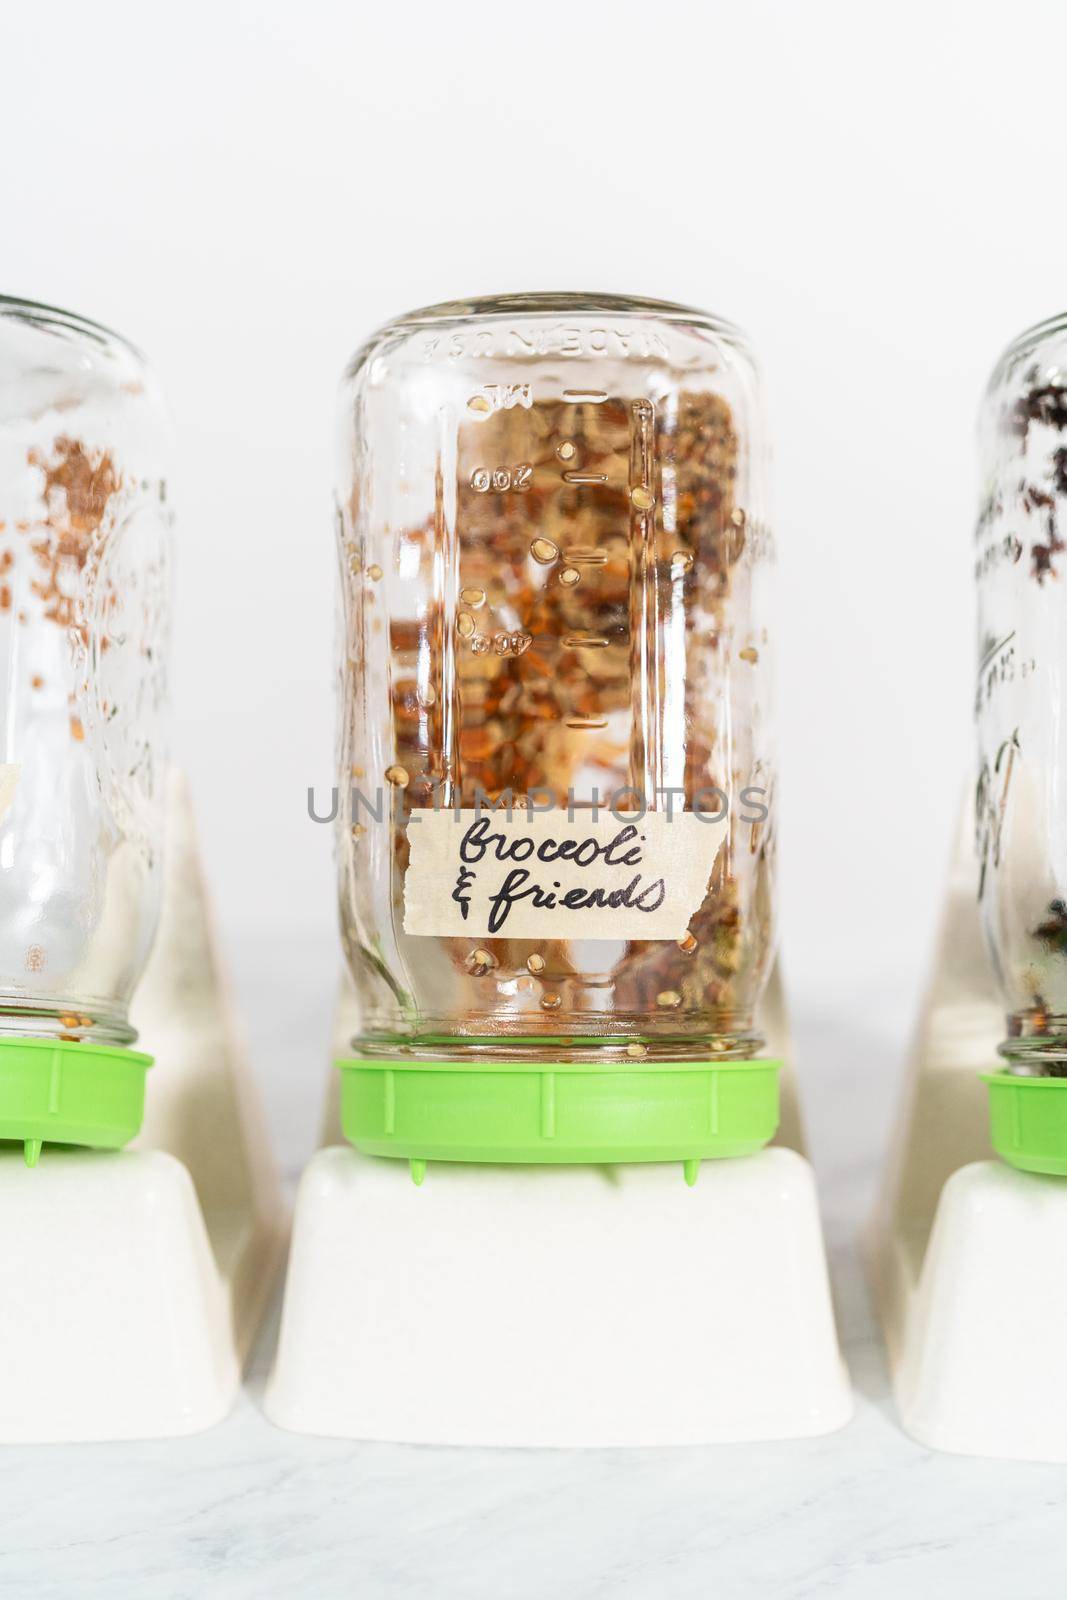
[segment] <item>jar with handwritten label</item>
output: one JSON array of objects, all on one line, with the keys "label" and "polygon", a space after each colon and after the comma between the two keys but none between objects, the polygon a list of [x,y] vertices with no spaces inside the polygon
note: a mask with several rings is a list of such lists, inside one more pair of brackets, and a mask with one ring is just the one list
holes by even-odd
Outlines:
[{"label": "jar with handwritten label", "polygon": [[0,1138],[22,1139],[35,1159],[42,1139],[102,1145],[123,1143],[139,1124],[146,1058],[125,1048],[136,1038],[126,1011],[152,942],[159,905],[166,723],[170,520],[164,477],[169,431],[154,382],[140,354],[114,334],[72,314],[21,301],[0,299],[0,898]]},{"label": "jar with handwritten label", "polygon": [[[360,1147],[417,1158],[529,1160],[658,1159],[732,1153],[762,1144],[774,1127],[774,1064],[759,1060],[757,1008],[773,954],[775,804],[769,696],[771,535],[765,502],[767,453],[754,362],[743,335],[724,321],[681,306],[610,296],[539,294],[444,305],[413,313],[380,331],[355,358],[342,381],[337,521],[341,603],[337,822],[342,936],[363,1012],[357,1060],[344,1064],[346,1126]],[[730,1097],[760,1114],[731,1141]]]}]

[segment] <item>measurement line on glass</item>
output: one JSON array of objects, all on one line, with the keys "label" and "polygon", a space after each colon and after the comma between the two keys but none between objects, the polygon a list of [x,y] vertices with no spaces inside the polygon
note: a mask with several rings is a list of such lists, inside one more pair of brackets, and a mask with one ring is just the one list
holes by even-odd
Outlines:
[{"label": "measurement line on glass", "polygon": [[585,485],[606,483],[607,479],[607,474],[575,472],[577,471],[564,471],[562,477],[564,482],[574,485]]},{"label": "measurement line on glass", "polygon": [[581,403],[596,404],[604,403],[609,397],[607,391],[597,390],[565,389],[562,395],[563,400],[568,403],[577,404]]}]

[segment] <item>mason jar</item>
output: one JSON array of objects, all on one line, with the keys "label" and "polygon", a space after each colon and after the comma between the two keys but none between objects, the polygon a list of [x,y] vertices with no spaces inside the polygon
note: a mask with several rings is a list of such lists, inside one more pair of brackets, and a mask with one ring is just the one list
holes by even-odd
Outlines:
[{"label": "mason jar", "polygon": [[[337,515],[341,606],[338,842],[341,930],[364,1018],[345,1094],[375,1102],[383,1128],[356,1137],[361,1146],[397,1150],[405,1137],[383,1130],[404,1095],[439,1097],[452,1110],[421,1139],[437,1154],[483,1148],[471,1127],[486,1095],[513,1108],[525,1093],[542,1121],[559,1122],[561,1095],[583,1095],[591,1121],[576,1149],[616,1148],[608,1129],[619,1095],[645,1105],[627,1150],[663,1151],[653,1101],[700,1093],[706,1123],[709,1069],[747,1095],[774,1070],[751,1067],[761,1043],[756,1012],[774,949],[774,773],[769,684],[773,632],[767,592],[775,558],[766,502],[767,451],[755,364],[744,335],[725,321],[679,305],[610,296],[542,294],[447,304],[406,315],[377,333],[353,359],[341,383]],[[568,1159],[559,1129],[539,1144],[503,1133],[488,1142],[509,1159]],[[599,1123],[588,1097],[610,1100]]]},{"label": "mason jar", "polygon": [[116,1143],[134,1113],[111,1103],[117,1081],[143,1087],[143,1057],[124,1049],[136,1038],[127,1016],[130,998],[148,956],[159,910],[165,764],[171,515],[167,495],[168,424],[155,382],[140,353],[118,336],[78,316],[23,301],[0,298],[0,1094],[0,1136],[23,1138],[22,1122],[41,1123],[46,1138],[67,1138],[70,1128],[90,1135],[74,1142]]}]

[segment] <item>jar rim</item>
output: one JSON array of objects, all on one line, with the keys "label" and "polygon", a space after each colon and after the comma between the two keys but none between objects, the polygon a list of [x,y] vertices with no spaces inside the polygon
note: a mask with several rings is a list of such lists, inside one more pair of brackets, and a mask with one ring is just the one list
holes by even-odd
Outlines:
[{"label": "jar rim", "polygon": [[102,344],[114,344],[124,349],[140,363],[146,364],[146,359],[141,350],[130,340],[106,325],[81,314],[43,302],[0,293],[0,317],[7,316],[29,323],[60,327],[86,334]]},{"label": "jar rim", "polygon": [[688,304],[641,296],[587,291],[528,291],[460,298],[418,308],[389,320],[385,327],[393,329],[459,318],[569,313],[581,315],[595,315],[600,313],[656,316],[666,320],[708,326],[717,332],[742,344],[748,343],[741,329],[727,319]]},{"label": "jar rim", "polygon": [[1067,334],[1067,311],[1060,311],[1028,327],[1011,340],[1001,353],[991,374],[987,388],[991,391],[996,388],[1011,367],[1034,349],[1044,338],[1058,334]]}]

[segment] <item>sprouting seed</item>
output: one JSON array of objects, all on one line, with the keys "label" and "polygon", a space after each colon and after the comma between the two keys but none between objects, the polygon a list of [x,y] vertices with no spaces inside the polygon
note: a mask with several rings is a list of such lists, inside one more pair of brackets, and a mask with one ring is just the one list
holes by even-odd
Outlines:
[{"label": "sprouting seed", "polygon": [[465,959],[466,970],[473,976],[483,976],[495,968],[497,964],[495,957],[486,949],[479,947],[470,952]]},{"label": "sprouting seed", "polygon": [[384,776],[389,784],[398,788],[405,788],[410,781],[409,773],[401,764],[393,764],[386,768]]},{"label": "sprouting seed", "polygon": [[663,1008],[675,1008],[681,1005],[681,997],[676,990],[665,990],[657,994],[656,1001],[657,1005]]},{"label": "sprouting seed", "polygon": [[534,560],[543,565],[549,565],[558,559],[559,553],[557,545],[547,538],[540,537],[533,540],[530,546],[530,553]]}]

